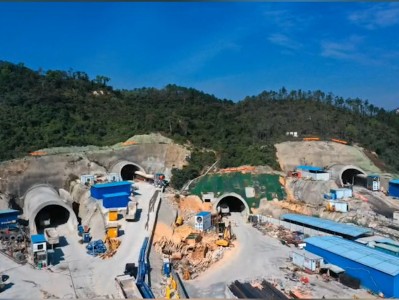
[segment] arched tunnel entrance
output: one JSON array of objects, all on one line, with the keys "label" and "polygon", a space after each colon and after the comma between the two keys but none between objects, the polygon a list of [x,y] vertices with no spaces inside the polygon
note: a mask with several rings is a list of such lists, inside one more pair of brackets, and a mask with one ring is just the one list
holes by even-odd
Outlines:
[{"label": "arched tunnel entrance", "polygon": [[226,207],[229,209],[229,212],[237,212],[241,213],[245,211],[245,212],[249,213],[249,209],[248,205],[244,199],[239,195],[234,193],[229,193],[231,194],[222,195],[216,202],[214,206],[217,212]]},{"label": "arched tunnel entrance", "polygon": [[58,191],[52,186],[45,184],[38,184],[31,187],[26,193],[24,197],[24,219],[29,221],[29,225],[31,233],[42,232],[45,227],[57,227],[64,224],[66,225],[65,229],[69,231],[75,231],[78,224],[77,217],[70,204],[60,196]]},{"label": "arched tunnel entrance", "polygon": [[126,164],[126,165],[122,167],[121,172],[121,177],[123,181],[129,180],[133,180],[136,177],[135,172],[140,170],[140,168],[135,165],[131,164]]},{"label": "arched tunnel entrance", "polygon": [[357,175],[361,175],[359,174],[365,175],[364,172],[361,171],[357,169],[351,168],[347,168],[349,169],[345,169],[342,173],[341,178],[343,185],[349,184],[353,185],[357,184],[358,185],[362,185],[357,179]]},{"label": "arched tunnel entrance", "polygon": [[70,212],[65,208],[61,206],[57,205],[48,205],[41,209],[37,214],[34,221],[37,229],[37,233],[42,233],[45,228],[50,227],[56,227],[60,225],[66,224],[68,221],[70,216]]},{"label": "arched tunnel entrance", "polygon": [[120,174],[122,180],[125,181],[130,180],[134,180],[136,176],[135,171],[140,171],[145,172],[145,170],[139,165],[135,163],[130,161],[124,160],[125,161],[120,161],[115,164],[111,169],[111,172],[114,173]]},{"label": "arched tunnel entrance", "polygon": [[219,201],[217,208],[222,207],[228,206],[231,213],[232,212],[241,212],[245,210],[245,206],[243,202],[239,199],[233,196],[228,196]]}]

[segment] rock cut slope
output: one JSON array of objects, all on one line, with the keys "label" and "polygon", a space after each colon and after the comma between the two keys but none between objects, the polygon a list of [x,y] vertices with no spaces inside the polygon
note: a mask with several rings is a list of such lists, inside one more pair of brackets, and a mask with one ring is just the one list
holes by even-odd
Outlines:
[{"label": "rock cut slope", "polygon": [[332,164],[354,165],[370,173],[381,173],[381,171],[366,155],[361,147],[345,145],[327,141],[299,141],[297,142],[284,142],[275,145],[277,152],[276,153],[281,169],[286,172],[293,169],[296,165],[311,165],[324,167],[334,165]]}]

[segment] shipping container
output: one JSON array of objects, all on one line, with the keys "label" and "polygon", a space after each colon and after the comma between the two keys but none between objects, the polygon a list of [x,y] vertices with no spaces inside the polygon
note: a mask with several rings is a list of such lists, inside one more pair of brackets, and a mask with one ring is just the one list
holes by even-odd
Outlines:
[{"label": "shipping container", "polygon": [[376,191],[380,190],[380,176],[376,175],[368,175],[367,178],[367,189],[374,191]]},{"label": "shipping container", "polygon": [[127,193],[122,192],[120,193],[107,194],[103,195],[103,207],[106,208],[126,208],[129,201],[129,194]]},{"label": "shipping container", "polygon": [[339,189],[331,189],[330,192],[334,195],[332,199],[342,199],[351,198],[353,196],[352,191],[353,190],[345,188],[341,188]]},{"label": "shipping container", "polygon": [[0,229],[2,229],[10,227],[15,225],[16,224],[19,213],[19,211],[18,210],[8,209],[6,210],[0,210]]},{"label": "shipping container", "polygon": [[399,179],[394,179],[396,180],[391,180],[389,183],[389,187],[388,192],[389,196],[397,198],[399,198]]},{"label": "shipping container", "polygon": [[339,201],[328,201],[327,209],[330,211],[342,212],[345,213],[349,211],[349,207],[348,203]]},{"label": "shipping container", "polygon": [[309,271],[316,272],[320,267],[323,263],[323,258],[319,256],[304,250],[299,251],[299,250],[291,252],[292,260],[293,264],[294,264]]},{"label": "shipping container", "polygon": [[130,195],[132,187],[132,183],[127,181],[120,181],[118,182],[114,182],[102,184],[96,184],[91,187],[91,197],[95,198],[96,199],[102,199],[105,194],[126,193]]}]

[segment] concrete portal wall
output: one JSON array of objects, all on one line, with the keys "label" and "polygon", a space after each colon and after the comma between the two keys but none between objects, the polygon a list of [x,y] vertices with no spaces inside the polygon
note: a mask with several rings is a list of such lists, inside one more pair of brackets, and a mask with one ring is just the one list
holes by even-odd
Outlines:
[{"label": "concrete portal wall", "polygon": [[41,210],[47,206],[53,205],[57,205],[62,207],[69,212],[69,218],[67,222],[68,228],[72,231],[76,229],[78,224],[77,218],[70,205],[68,205],[64,199],[62,199],[56,189],[54,189],[51,185],[43,184],[39,184],[31,187],[26,193],[24,197],[24,205],[23,212],[24,210],[23,218],[29,221],[29,227],[32,234],[37,232],[35,221],[36,216]]},{"label": "concrete portal wall", "polygon": [[358,171],[360,173],[367,175],[365,171],[356,166],[352,165],[348,165],[336,164],[329,167],[328,170],[330,174],[331,179],[335,180],[336,182],[339,186],[343,186],[342,176],[345,171],[349,169],[353,169]]}]

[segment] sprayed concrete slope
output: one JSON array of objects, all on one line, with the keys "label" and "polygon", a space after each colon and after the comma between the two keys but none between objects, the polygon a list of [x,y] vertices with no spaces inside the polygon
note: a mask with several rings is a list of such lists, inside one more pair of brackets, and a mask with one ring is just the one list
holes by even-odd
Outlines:
[{"label": "sprayed concrete slope", "polygon": [[38,157],[28,157],[2,162],[0,166],[0,192],[4,194],[10,194],[16,196],[16,201],[19,206],[24,207],[21,198],[30,187],[36,184],[49,184],[57,188],[63,188],[69,191],[69,186],[70,182],[82,174],[86,174],[105,173],[111,171],[112,167],[120,161],[127,160],[142,166],[146,172],[150,173],[157,172],[164,172],[169,178],[172,168],[181,168],[186,162],[185,158],[191,153],[182,146],[174,144],[169,140],[163,137],[157,142],[157,135],[149,135],[149,139],[145,140],[144,136],[134,137],[129,140],[135,140],[136,144],[123,147],[119,144],[109,147],[78,147],[64,148],[44,149],[49,155]]},{"label": "sprayed concrete slope", "polygon": [[286,172],[293,169],[295,166],[304,164],[324,167],[336,164],[349,165],[354,165],[369,173],[381,173],[381,170],[368,158],[360,147],[344,145],[332,142],[320,141],[316,141],[308,142],[301,141],[297,142],[284,142],[275,145],[277,152],[276,154],[281,168]]}]

